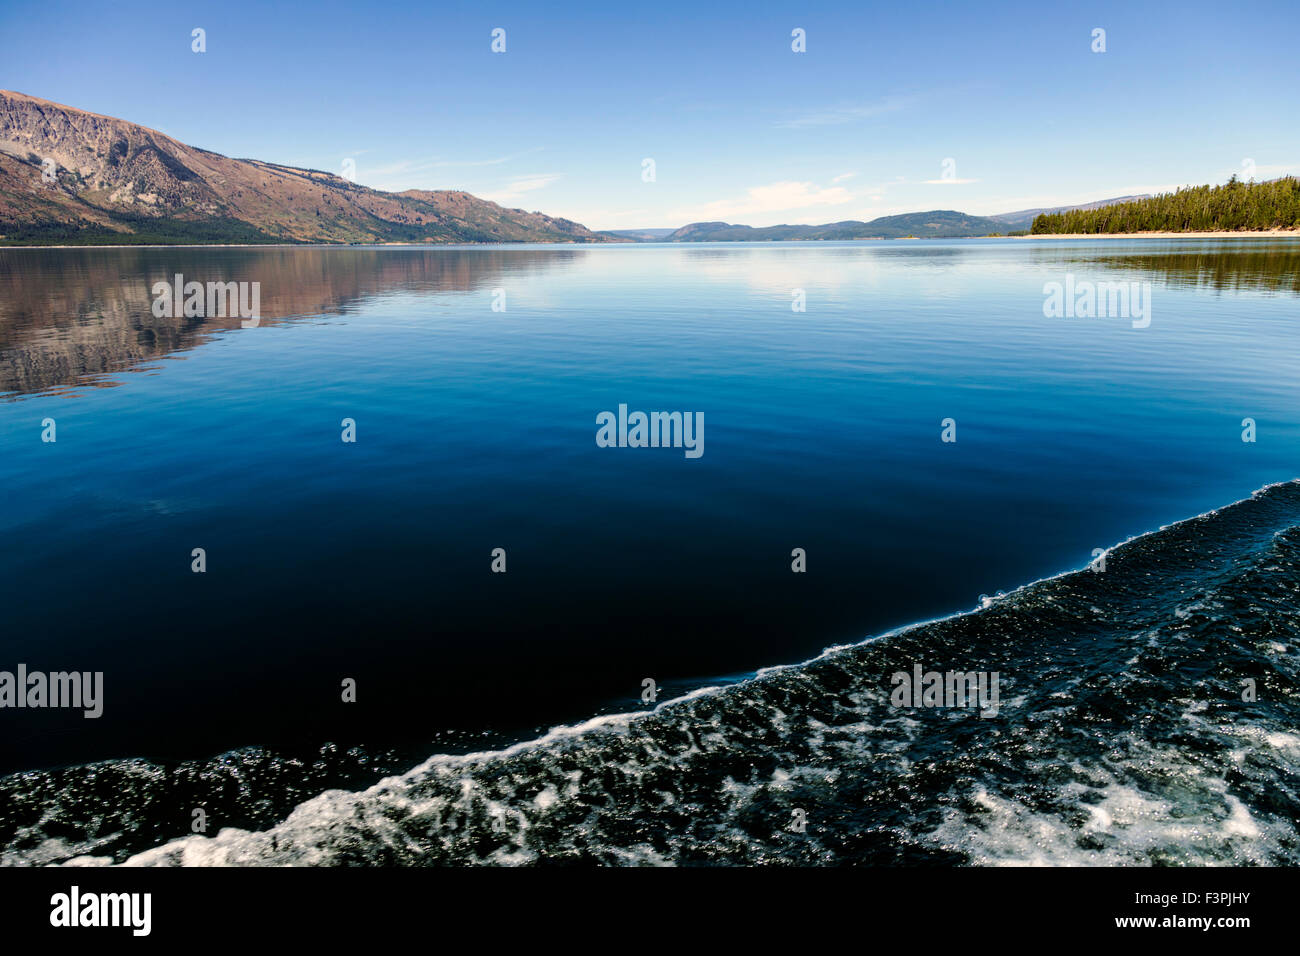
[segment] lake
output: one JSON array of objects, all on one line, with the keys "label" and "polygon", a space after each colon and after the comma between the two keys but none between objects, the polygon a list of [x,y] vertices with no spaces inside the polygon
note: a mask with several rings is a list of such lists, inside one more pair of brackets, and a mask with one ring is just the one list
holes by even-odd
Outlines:
[{"label": "lake", "polygon": [[[261,829],[329,786],[361,787],[426,759],[499,747],[562,723],[643,710],[701,687],[734,685],[766,667],[810,660],[827,648],[976,608],[984,598],[1093,563],[1102,548],[1250,497],[1258,488],[1295,479],[1300,452],[1300,240],[1113,239],[458,247],[0,249],[0,418],[2,670],[102,672],[102,717],[67,709],[7,709],[1,773],[48,770],[6,782],[25,808],[0,821],[0,836],[19,841],[23,813],[59,801],[79,852],[123,855],[188,832],[188,809],[133,822],[114,839],[85,830],[85,817],[114,794],[170,792],[177,807],[226,806],[229,822]],[[154,284],[186,281],[259,284],[259,318],[156,314]],[[701,422],[698,447],[601,447],[598,415],[623,407]],[[1005,672],[1037,666],[1028,624],[968,653]],[[1101,286],[1094,314],[1048,315],[1048,284]],[[1274,540],[1300,512],[1285,490],[1244,505]],[[1144,293],[1143,318],[1106,306],[1107,282]],[[1211,592],[1227,566],[1179,568],[1188,594]],[[1260,794],[1296,764],[1287,741],[1259,778]],[[845,855],[894,861],[901,850],[871,845]],[[1239,792],[1231,797],[1264,830],[1266,812]],[[1260,557],[1233,537],[1232,568]],[[1163,579],[1132,588],[1122,617]],[[1293,728],[1294,698],[1269,718]],[[45,833],[22,844],[57,859]],[[1249,626],[1224,611],[1210,631]],[[1294,852],[1284,829],[1269,861]],[[93,780],[76,766],[110,760]],[[1128,657],[1098,654],[1121,674]],[[944,645],[959,659],[969,634]],[[1012,797],[988,795],[995,816]]]}]

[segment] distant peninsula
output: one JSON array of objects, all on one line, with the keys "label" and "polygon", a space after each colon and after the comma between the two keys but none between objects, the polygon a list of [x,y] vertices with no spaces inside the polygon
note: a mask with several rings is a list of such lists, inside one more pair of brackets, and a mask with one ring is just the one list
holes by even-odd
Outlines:
[{"label": "distant peninsula", "polygon": [[912,238],[958,238],[1027,235],[1031,224],[1040,213],[1072,209],[1089,209],[1148,197],[1142,196],[1124,196],[1079,206],[1027,209],[988,216],[976,216],[952,210],[934,210],[881,217],[870,221],[848,220],[818,225],[788,224],[760,227],[722,222],[697,222],[675,229],[649,229],[609,231],[605,235],[627,241],[654,242],[789,241],[819,241],[874,240]]}]

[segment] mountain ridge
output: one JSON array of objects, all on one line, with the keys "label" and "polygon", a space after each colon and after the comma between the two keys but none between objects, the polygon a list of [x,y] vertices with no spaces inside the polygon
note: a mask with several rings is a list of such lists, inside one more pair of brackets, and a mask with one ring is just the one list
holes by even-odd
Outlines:
[{"label": "mountain ridge", "polygon": [[[1150,197],[1142,196],[1125,196],[1083,204],[1022,210],[988,216],[975,216],[952,210],[934,210],[881,217],[870,221],[848,220],[817,225],[796,225],[784,224],[766,227],[754,227],[717,221],[689,223],[661,239],[641,239],[637,241],[772,241],[878,239],[911,237],[920,238],[958,238],[997,235],[1028,229],[1039,214],[1094,209]],[[620,230],[619,235],[631,237],[651,230]]]},{"label": "mountain ridge", "polygon": [[0,90],[0,241],[6,244],[190,242],[290,243],[459,242],[616,242],[568,219],[503,207],[460,190],[407,190],[396,194],[362,186],[335,174],[254,159],[237,159],[183,143],[152,128],[16,92]]},{"label": "mountain ridge", "polygon": [[0,90],[0,245],[109,244],[344,244],[421,243],[799,241],[916,238],[963,238],[1028,232],[1037,219],[1147,201],[1149,196],[1126,196],[1075,205],[1029,209],[979,217],[954,210],[935,210],[815,225],[787,224],[759,227],[717,221],[689,223],[681,227],[593,231],[572,220],[505,207],[460,190],[378,191],[332,173],[255,159],[238,159],[184,143],[149,127],[17,92]]},{"label": "mountain ridge", "polygon": [[881,217],[869,222],[850,220],[818,225],[782,225],[758,227],[720,222],[691,223],[678,229],[661,241],[671,242],[694,241],[802,241],[906,238],[939,238],[981,236],[1006,231],[1007,225],[989,217],[973,216],[953,210],[932,210],[923,212]]},{"label": "mountain ridge", "polygon": [[1036,217],[1041,214],[1051,214],[1079,210],[1092,210],[1114,205],[1123,204],[1151,198],[1151,194],[1134,194],[1086,203],[1051,207],[1041,207],[998,214],[988,217],[1003,222],[1014,229],[1029,228]]}]

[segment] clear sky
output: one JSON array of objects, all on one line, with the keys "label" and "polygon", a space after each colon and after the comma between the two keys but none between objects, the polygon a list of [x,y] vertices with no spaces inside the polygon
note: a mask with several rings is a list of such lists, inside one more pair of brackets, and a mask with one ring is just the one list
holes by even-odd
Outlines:
[{"label": "clear sky", "polygon": [[[716,219],[759,225],[836,221],[939,208],[986,214],[1222,181],[1251,159],[1260,180],[1300,169],[1300,0],[1253,2],[889,2],[692,2],[504,3],[34,2],[0,1],[0,86],[156,128],[184,142],[222,153],[338,172],[352,159],[356,181],[381,189],[458,188],[509,205],[571,218],[594,228],[665,227]],[[205,29],[207,52],[193,53],[191,30]],[[492,53],[492,29],[505,29],[506,52]],[[793,29],[806,31],[806,53],[791,51]],[[1092,52],[1094,28],[1105,29],[1106,53]],[[646,158],[655,162],[655,182],[642,181]]]}]

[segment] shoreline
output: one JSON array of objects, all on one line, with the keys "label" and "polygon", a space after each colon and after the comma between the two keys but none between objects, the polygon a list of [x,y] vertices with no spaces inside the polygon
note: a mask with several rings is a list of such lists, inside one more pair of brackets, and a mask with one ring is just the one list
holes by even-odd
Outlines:
[{"label": "shoreline", "polygon": [[598,242],[581,242],[557,240],[538,242],[521,240],[508,242],[452,243],[212,243],[136,244],[132,243],[35,244],[6,244],[0,241],[0,250],[13,249],[149,249],[258,248],[283,248],[306,249],[335,248],[339,249],[396,247],[407,248],[452,248],[470,246],[477,248],[487,248],[522,245],[552,245],[575,246],[623,245],[636,243]]},{"label": "shoreline", "polygon": [[[228,248],[303,249],[396,248],[488,248],[512,246],[577,246],[694,245],[703,244],[689,241],[669,243],[628,241],[594,242],[579,242],[558,240],[538,242],[522,240],[512,242],[404,243],[227,243],[126,244],[122,243],[94,244],[0,244],[0,249],[179,249]],[[1292,229],[1186,232],[1152,231],[1121,233],[1055,233],[1015,236],[881,237],[844,240],[771,239],[767,240],[713,240],[718,243],[757,244],[800,243],[834,241],[856,242],[913,241],[924,239],[930,241],[950,241],[968,239],[1100,239],[1155,238],[1217,239],[1226,238],[1300,238],[1300,227]]]},{"label": "shoreline", "polygon": [[1263,237],[1300,237],[1300,228],[1292,229],[1246,230],[1229,231],[1225,230],[1194,232],[1147,231],[1120,233],[1081,233],[1059,234],[1047,233],[1030,235],[1016,238],[1041,239],[1133,238],[1240,238]]}]

